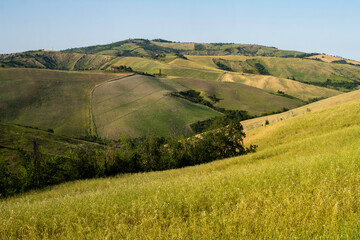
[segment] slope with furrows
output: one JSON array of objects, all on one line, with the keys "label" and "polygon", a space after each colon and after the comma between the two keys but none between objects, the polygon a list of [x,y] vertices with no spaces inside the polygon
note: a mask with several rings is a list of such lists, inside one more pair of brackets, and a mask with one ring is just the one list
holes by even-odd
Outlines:
[{"label": "slope with furrows", "polygon": [[265,113],[280,111],[284,108],[289,109],[295,108],[304,104],[305,103],[297,99],[291,99],[284,97],[274,95],[257,88],[242,84],[241,83],[229,82],[208,81],[188,78],[176,78],[172,80],[190,89],[202,92],[205,96],[210,96],[214,95],[220,100],[213,105],[215,106],[235,110],[245,110],[254,115]]},{"label": "slope with furrows", "polygon": [[186,134],[190,132],[188,125],[199,120],[204,120],[221,114],[204,106],[168,96],[170,92],[185,88],[180,85],[176,84],[152,77],[137,75],[116,81],[109,82],[98,87],[93,91],[92,109],[95,123],[98,135],[105,138],[117,139],[122,136],[129,136],[133,137],[142,136],[148,134],[155,134],[163,136],[167,136],[171,134]]},{"label": "slope with furrows", "polygon": [[58,71],[39,69],[0,69],[0,120],[2,121],[36,127],[47,130],[52,129],[57,133],[72,136],[83,136],[87,134],[89,130],[89,102],[91,88],[98,83],[102,82],[115,77],[122,77],[128,74],[114,74]]}]

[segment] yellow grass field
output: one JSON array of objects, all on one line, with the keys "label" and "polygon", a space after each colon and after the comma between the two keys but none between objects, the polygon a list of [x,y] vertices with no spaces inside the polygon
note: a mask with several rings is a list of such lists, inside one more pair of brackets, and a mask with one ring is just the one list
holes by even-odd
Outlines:
[{"label": "yellow grass field", "polygon": [[281,113],[262,117],[246,120],[242,122],[243,128],[244,126],[245,131],[250,131],[250,130],[264,126],[267,120],[270,124],[285,120],[286,119],[316,111],[334,106],[349,102],[360,99],[360,90],[349,92],[350,93],[345,93],[316,102],[297,108]]},{"label": "yellow grass field", "polygon": [[321,97],[325,98],[337,95],[342,92],[335,90],[311,85],[288,79],[273,77],[275,76],[259,75],[249,74],[229,73],[225,73],[220,81],[229,82],[236,82],[244,84],[250,86],[258,88],[271,92],[276,93],[277,91],[281,91],[305,101],[309,100],[311,98]]},{"label": "yellow grass field", "polygon": [[360,65],[360,62],[349,60],[344,59],[337,57],[321,54],[320,55],[316,55],[309,57],[306,58],[313,59],[318,59],[322,61],[330,63],[331,62],[335,61],[344,60],[349,63],[355,64],[356,65]]},{"label": "yellow grass field", "polygon": [[250,141],[260,146],[256,153],[197,166],[168,171],[121,175],[112,178],[78,181],[59,185],[40,191],[35,191],[0,201],[0,235],[4,239],[358,239],[360,235],[360,193],[359,189],[360,179],[359,145],[360,119],[360,99],[272,124],[266,128],[258,128],[258,134]]}]

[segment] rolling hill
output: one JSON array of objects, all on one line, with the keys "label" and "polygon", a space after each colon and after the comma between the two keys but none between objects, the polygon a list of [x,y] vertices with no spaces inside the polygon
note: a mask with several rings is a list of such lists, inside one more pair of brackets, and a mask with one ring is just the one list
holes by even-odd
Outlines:
[{"label": "rolling hill", "polygon": [[336,90],[323,87],[306,84],[298,81],[266,75],[243,74],[235,73],[225,73],[221,79],[221,81],[226,82],[235,82],[240,83],[268,91],[268,92],[278,94],[280,91],[291,96],[295,97],[304,101],[310,101],[313,99],[318,99],[325,98],[341,94],[341,92]]},{"label": "rolling hill", "polygon": [[10,239],[21,238],[31,239],[48,238],[80,238],[84,239],[115,238],[133,239],[138,238],[148,238],[205,239],[214,238],[287,239],[291,238],[314,239],[329,239],[334,238],[357,239],[360,234],[360,211],[358,186],[360,173],[359,157],[360,107],[360,99],[349,102],[282,121],[265,128],[258,128],[256,136],[250,141],[260,146],[256,153],[197,166],[168,171],[126,175],[111,178],[71,182],[40,191],[34,191],[23,195],[0,201],[0,234]]},{"label": "rolling hill", "polygon": [[129,74],[118,74],[96,73],[58,71],[38,69],[0,69],[0,120],[6,122],[41,128],[42,129],[53,129],[56,133],[71,136],[83,136],[89,133],[89,124],[90,94],[92,87],[101,82],[114,78],[121,78]]},{"label": "rolling hill", "polygon": [[[139,136],[152,131],[164,136],[171,131],[180,133],[188,132],[188,124],[217,115],[214,111],[192,103],[162,95],[166,92],[190,89],[200,91],[206,98],[213,93],[221,99],[215,106],[227,109],[247,110],[249,113],[258,115],[298,107],[306,103],[334,96],[344,92],[358,89],[360,85],[360,68],[354,65],[319,61],[308,59],[316,55],[255,45],[180,43],[161,40],[131,39],[111,44],[72,49],[58,52],[41,50],[0,56],[0,83],[2,87],[0,91],[0,120],[45,129],[51,128],[59,133],[71,136],[82,136],[88,133],[106,137],[117,137],[121,134]],[[113,82],[102,85],[93,93],[95,101],[93,105],[94,115],[89,115],[90,103],[90,94],[94,87],[114,77],[129,74],[111,70],[111,66],[125,66],[137,73],[151,74],[158,78],[146,78],[145,85],[127,93],[127,98],[118,98],[126,88]],[[116,102],[102,100],[108,90]],[[147,107],[147,100],[152,97],[160,101]],[[152,89],[158,93],[153,95],[145,96]],[[135,83],[124,80],[123,84],[131,86]],[[69,72],[48,70],[69,70]],[[144,99],[132,102],[131,99]],[[151,113],[155,108],[157,113]],[[117,110],[110,114],[113,109]]]},{"label": "rolling hill", "polygon": [[360,99],[360,90],[342,94],[332,97],[316,102],[297,108],[281,113],[252,119],[249,119],[242,122],[243,127],[247,131],[258,128],[264,126],[266,121],[270,124],[274,123],[290,118],[300,115],[306,114],[315,111],[328,108],[334,106],[345,103]]},{"label": "rolling hill", "polygon": [[191,131],[188,125],[194,122],[221,115],[220,113],[201,105],[196,104],[167,95],[171,92],[186,89],[180,85],[169,81],[147,76],[136,75],[116,81],[112,81],[97,87],[93,92],[92,109],[97,132],[101,137],[106,138],[117,139],[121,136],[137,137],[149,134],[156,134],[162,136],[167,136],[173,134],[187,134]]},{"label": "rolling hill", "polygon": [[220,100],[213,106],[236,110],[245,110],[254,115],[259,115],[262,113],[266,113],[280,111],[284,108],[291,109],[305,104],[301,100],[288,98],[271,94],[258,88],[253,87],[239,83],[231,82],[226,82],[210,81],[187,78],[176,78],[172,80],[186,87],[203,93],[205,97],[207,97],[215,95]]},{"label": "rolling hill", "polygon": [[175,54],[180,53],[186,55],[235,55],[258,56],[276,56],[278,57],[303,55],[304,52],[280,50],[276,48],[257,45],[242,44],[224,43],[180,43],[165,41],[160,39],[156,40],[138,39],[130,39],[121,41],[110,44],[68,49],[63,51],[67,53],[96,54],[118,56],[129,56],[150,57],[165,54]]}]

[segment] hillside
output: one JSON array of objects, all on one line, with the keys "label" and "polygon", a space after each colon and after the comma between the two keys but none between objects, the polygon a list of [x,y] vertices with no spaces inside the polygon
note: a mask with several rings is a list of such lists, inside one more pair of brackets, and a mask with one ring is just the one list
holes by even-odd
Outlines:
[{"label": "hillside", "polygon": [[234,73],[225,73],[220,81],[227,82],[234,82],[243,84],[265,90],[271,93],[279,94],[279,91],[283,93],[305,101],[311,101],[317,99],[325,98],[341,94],[341,92],[336,90],[318,86],[302,83],[298,81],[288,79],[265,75],[244,74]]},{"label": "hillside", "polygon": [[62,51],[68,53],[94,54],[118,56],[129,56],[150,57],[165,54],[175,54],[180,53],[186,55],[234,55],[257,56],[270,56],[285,57],[303,55],[304,53],[296,51],[292,51],[280,50],[276,48],[257,45],[225,43],[179,43],[160,40],[133,39],[126,40],[104,45],[98,45],[86,47],[69,49]]},{"label": "hillside", "polygon": [[278,122],[290,118],[300,115],[306,114],[311,112],[328,108],[334,106],[360,99],[360,90],[342,94],[332,97],[316,102],[297,108],[281,113],[247,120],[243,121],[242,124],[245,130],[248,131],[264,126],[267,121],[269,124]]},{"label": "hillside", "polygon": [[88,134],[90,126],[89,124],[90,94],[91,88],[97,84],[113,78],[121,78],[128,74],[85,73],[87,72],[71,72],[36,69],[0,69],[0,120],[6,122],[35,127],[46,130],[51,129],[57,133],[72,136],[83,136]]},{"label": "hillside", "polygon": [[201,105],[193,103],[169,96],[167,95],[171,92],[185,89],[184,87],[171,81],[167,81],[157,78],[146,76],[136,75],[116,81],[112,81],[97,87],[93,92],[92,109],[97,132],[101,137],[106,138],[117,139],[121,136],[137,137],[146,135],[150,133],[162,136],[168,136],[174,134],[187,134],[191,131],[188,125],[194,122],[221,115],[220,113]]},{"label": "hillside", "polygon": [[240,73],[251,78],[262,76],[271,76],[279,78],[293,80],[311,85],[319,86],[344,91],[348,91],[351,89],[356,89],[360,84],[360,67],[353,65],[337,63],[329,63],[303,58],[260,57],[253,57],[230,55],[232,56],[189,56],[189,60],[194,61],[195,63],[204,65],[210,67],[224,69],[228,72]]},{"label": "hillside", "polygon": [[335,62],[346,64],[360,65],[360,62],[357,61],[349,60],[343,58],[331,56],[323,54],[318,54],[320,55],[314,55],[306,58],[319,60],[321,61],[330,63],[331,62]]},{"label": "hillside", "polygon": [[[324,55],[302,53],[294,51],[287,51],[274,48],[255,45],[229,44],[210,44],[166,42],[158,40],[154,41],[139,39],[130,39],[106,45],[100,45],[66,50],[61,52],[40,50],[21,53],[2,55],[0,59],[0,66],[4,68],[13,67],[42,68],[64,70],[110,70],[112,66],[125,66],[130,67],[135,71],[153,74],[160,74],[164,77],[170,78],[174,77],[191,78],[210,80],[221,80],[225,72],[240,73],[253,79],[263,76],[272,76],[277,78],[293,80],[313,86],[323,87],[341,91],[347,91],[358,89],[360,82],[360,69],[356,62],[336,60],[330,56]],[[327,97],[326,95],[309,97],[316,91],[308,89],[311,93],[304,93],[310,96],[300,99],[311,98],[320,98]],[[314,61],[319,57],[324,60]],[[276,78],[270,81],[279,82]]]},{"label": "hillside", "polygon": [[276,123],[266,128],[258,128],[258,135],[250,141],[260,145],[257,153],[198,166],[169,171],[127,175],[112,178],[74,182],[60,185],[44,191],[37,191],[0,201],[0,234],[11,239],[19,238],[34,239],[44,238],[85,239],[115,238],[132,239],[146,238],[207,239],[211,238],[288,239],[330,239],[334,238],[357,239],[360,234],[360,211],[358,186],[360,173],[359,157],[360,107],[360,100],[350,102]]},{"label": "hillside", "polygon": [[239,83],[231,82],[224,82],[210,81],[187,78],[176,78],[171,80],[181,85],[200,92],[211,101],[208,97],[215,95],[219,102],[214,103],[214,106],[235,110],[245,110],[254,115],[258,115],[265,113],[280,111],[284,108],[288,109],[292,109],[305,104],[298,99],[293,99],[275,95],[254,87],[253,87]]}]

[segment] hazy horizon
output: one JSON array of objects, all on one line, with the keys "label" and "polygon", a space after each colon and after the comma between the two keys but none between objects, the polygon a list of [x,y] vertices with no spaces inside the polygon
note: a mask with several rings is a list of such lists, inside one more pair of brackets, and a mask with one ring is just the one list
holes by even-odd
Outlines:
[{"label": "hazy horizon", "polygon": [[72,2],[68,0],[53,2],[42,0],[15,0],[0,3],[0,38],[0,53],[10,53],[41,49],[52,50],[58,50],[95,45],[107,44],[131,38],[140,38],[151,39],[160,38],[177,42],[213,43],[218,42],[265,45],[287,50],[324,53],[360,61],[360,53],[358,45],[360,34],[358,24],[360,17],[357,12],[360,7],[360,3],[353,0],[341,1],[304,1],[297,3],[280,0],[271,1],[259,0],[250,2],[230,0],[220,1],[199,1],[193,2],[186,0],[179,2],[172,2],[161,0],[149,1],[126,2],[111,0],[100,1],[94,0]]}]

